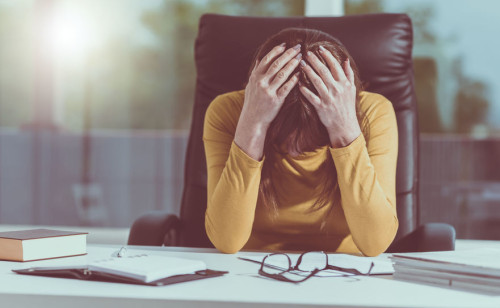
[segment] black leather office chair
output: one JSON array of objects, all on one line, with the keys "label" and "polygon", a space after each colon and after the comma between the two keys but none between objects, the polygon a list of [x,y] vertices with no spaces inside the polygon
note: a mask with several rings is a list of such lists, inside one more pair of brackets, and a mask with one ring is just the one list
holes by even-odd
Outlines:
[{"label": "black leather office chair", "polygon": [[452,226],[438,223],[419,225],[418,182],[419,163],[418,159],[419,139],[412,61],[413,32],[410,18],[404,14],[378,14],[336,17],[300,17],[282,18],[240,17],[208,14],[201,17],[195,48],[195,57],[197,72],[196,91],[191,130],[186,157],[184,189],[180,217],[161,212],[150,213],[136,220],[131,228],[128,245],[164,245],[196,247],[213,247],[206,235],[204,221],[207,202],[207,171],[202,139],[204,115],[209,104],[217,95],[243,88],[255,49],[268,37],[287,27],[306,27],[322,30],[340,39],[351,53],[359,67],[362,80],[366,83],[368,91],[381,93],[393,103],[397,118],[399,134],[399,154],[397,166],[397,208],[400,228],[395,239],[388,252],[454,250],[455,232]]}]

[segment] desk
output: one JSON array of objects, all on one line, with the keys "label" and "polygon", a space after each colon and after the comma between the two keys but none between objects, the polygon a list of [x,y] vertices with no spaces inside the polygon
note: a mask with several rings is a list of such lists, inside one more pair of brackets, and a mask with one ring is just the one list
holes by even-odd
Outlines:
[{"label": "desk", "polygon": [[[9,270],[26,266],[45,266],[77,263],[109,256],[118,246],[89,245],[88,256],[32,262],[28,263],[0,262],[0,302],[2,307],[93,307],[118,307],[122,308],[135,307],[248,307],[310,307],[334,306],[396,307],[500,307],[500,296],[489,296],[397,281],[375,277],[360,277],[358,282],[348,278],[315,278],[297,285],[256,277],[258,265],[237,259],[238,254],[234,255],[221,254],[212,249],[202,249],[170,247],[130,247],[129,253],[147,250],[149,254],[177,256],[204,260],[211,269],[231,271],[226,276],[161,287],[154,287],[18,275]],[[500,247],[500,242],[484,241],[459,241],[456,248],[467,249],[487,245]],[[241,252],[240,255],[253,253]]]}]

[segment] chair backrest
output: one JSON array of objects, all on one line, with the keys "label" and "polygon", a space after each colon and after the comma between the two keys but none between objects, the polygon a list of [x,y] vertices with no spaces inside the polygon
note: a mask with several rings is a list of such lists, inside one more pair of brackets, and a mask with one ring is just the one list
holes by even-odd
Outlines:
[{"label": "chair backrest", "polygon": [[396,240],[414,230],[418,224],[418,134],[416,100],[413,75],[412,56],[413,32],[410,18],[404,14],[377,14],[335,17],[286,17],[274,18],[229,16],[208,14],[201,16],[198,35],[195,45],[195,58],[197,73],[196,90],[192,122],[186,157],[184,190],[181,208],[181,230],[178,241],[180,246],[201,247],[211,247],[204,228],[204,219],[207,202],[207,178],[206,163],[202,138],[205,112],[211,101],[219,94],[242,89],[247,77],[249,67],[256,49],[270,36],[287,27],[304,27],[318,29],[328,33],[342,41],[358,64],[362,80],[367,83],[367,90],[382,94],[392,102],[396,112],[399,134],[399,154],[397,166],[397,210],[400,224]]}]

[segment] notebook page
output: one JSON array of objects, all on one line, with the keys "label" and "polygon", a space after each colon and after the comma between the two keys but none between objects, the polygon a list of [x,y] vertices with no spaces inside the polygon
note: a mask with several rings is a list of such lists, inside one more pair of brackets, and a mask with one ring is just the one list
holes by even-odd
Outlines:
[{"label": "notebook page", "polygon": [[186,274],[191,274],[197,271],[206,270],[206,264],[202,261],[189,259],[161,256],[137,255],[118,258],[110,258],[91,262],[88,267],[90,271],[99,271],[131,278],[137,279],[145,282],[149,282],[172,276]]}]

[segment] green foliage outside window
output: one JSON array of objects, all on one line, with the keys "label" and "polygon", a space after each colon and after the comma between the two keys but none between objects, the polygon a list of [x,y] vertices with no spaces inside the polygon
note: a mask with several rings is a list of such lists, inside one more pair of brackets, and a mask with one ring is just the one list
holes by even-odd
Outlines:
[{"label": "green foliage outside window", "polygon": [[[443,85],[438,84],[438,69],[436,59],[428,55],[424,57],[415,56],[414,61],[414,66],[419,115],[420,131],[424,133],[456,133],[469,134],[473,132],[475,127],[484,123],[486,114],[489,108],[490,103],[488,99],[488,85],[482,80],[475,79],[466,75],[463,68],[463,62],[461,58],[457,58],[453,62],[452,74],[447,82],[457,84],[457,90],[454,101],[453,109],[445,111],[453,113],[453,126],[447,129],[443,127],[439,113],[438,87]],[[414,30],[414,46],[426,46],[431,49],[446,38],[437,36],[431,28],[431,23],[436,17],[434,9],[431,5],[423,3],[408,5],[404,11],[411,17]],[[356,14],[381,13],[385,11],[385,5],[383,0],[345,0],[345,15]]]}]

